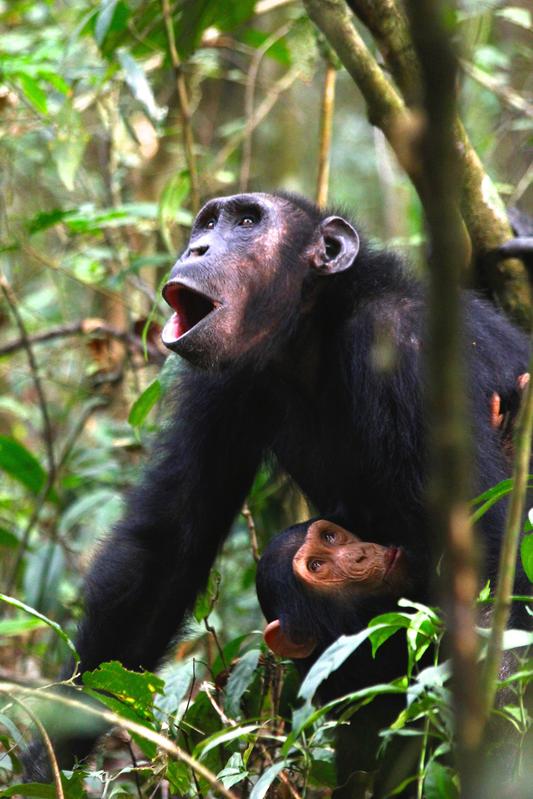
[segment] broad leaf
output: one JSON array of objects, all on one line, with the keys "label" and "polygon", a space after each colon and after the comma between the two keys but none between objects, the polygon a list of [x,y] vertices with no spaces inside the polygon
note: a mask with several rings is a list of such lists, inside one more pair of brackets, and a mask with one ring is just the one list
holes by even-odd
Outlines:
[{"label": "broad leaf", "polygon": [[21,444],[14,439],[6,436],[0,435],[0,468],[6,472],[12,477],[29,489],[32,493],[37,494],[42,490],[46,479],[46,473],[39,462],[32,453]]}]

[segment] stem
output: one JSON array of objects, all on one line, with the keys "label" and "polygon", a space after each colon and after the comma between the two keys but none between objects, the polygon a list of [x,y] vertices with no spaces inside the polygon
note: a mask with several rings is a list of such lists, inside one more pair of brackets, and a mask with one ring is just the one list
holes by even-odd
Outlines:
[{"label": "stem", "polygon": [[335,86],[337,70],[329,60],[326,64],[320,116],[320,140],[318,174],[317,179],[316,202],[318,206],[323,207],[327,204],[330,168],[330,159],[333,121],[335,100]]},{"label": "stem", "polygon": [[[491,711],[496,693],[498,672],[501,665],[503,636],[509,618],[521,530],[526,497],[531,453],[531,441],[533,433],[533,380],[530,379],[525,390],[515,430],[514,441],[515,452],[513,472],[514,488],[509,501],[505,529],[500,555],[497,584],[495,592],[491,634],[489,640],[483,676],[484,707],[487,716]],[[532,337],[532,353],[530,357],[529,372],[533,375],[533,335]]]},{"label": "stem", "polygon": [[174,70],[181,117],[182,121],[183,141],[186,162],[189,174],[191,191],[191,203],[192,209],[196,214],[200,206],[200,195],[198,174],[194,149],[194,141],[191,120],[190,104],[181,62],[176,46],[169,0],[162,0],[162,7],[171,61]]},{"label": "stem", "polygon": [[37,728],[42,738],[50,763],[57,799],[64,799],[64,795],[59,766],[53,747],[51,740],[44,726],[40,720],[27,705],[27,704],[15,696],[10,693],[10,700],[19,705],[27,714],[31,719]]},{"label": "stem", "polygon": [[12,288],[4,276],[0,274],[0,287],[15,319],[15,321],[20,333],[20,341],[22,346],[26,352],[34,385],[38,398],[43,424],[43,437],[47,456],[48,466],[48,472],[52,477],[52,481],[55,473],[55,460],[53,444],[53,433],[46,398],[39,374],[38,366],[34,356],[29,336],[28,335],[22,318],[18,309],[18,304]]},{"label": "stem", "polygon": [[[237,799],[234,793],[225,788],[212,772],[167,737],[141,724],[126,718],[106,709],[93,707],[82,701],[73,699],[46,691],[40,691],[36,693],[34,689],[26,689],[21,686],[8,682],[0,682],[0,693],[6,693],[12,701],[22,702],[13,695],[18,692],[25,695],[38,696],[63,705],[65,709],[76,710],[99,718],[112,726],[119,726],[153,743],[178,760],[182,761],[190,768],[208,782],[215,791],[228,799]],[[36,718],[37,725],[40,730],[42,725]],[[62,791],[57,797],[63,797]]]}]

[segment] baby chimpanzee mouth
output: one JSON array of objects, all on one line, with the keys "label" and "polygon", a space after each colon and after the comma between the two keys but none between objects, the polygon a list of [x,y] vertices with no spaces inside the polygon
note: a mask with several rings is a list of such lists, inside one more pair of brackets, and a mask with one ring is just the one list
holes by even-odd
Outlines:
[{"label": "baby chimpanzee mouth", "polygon": [[173,282],[166,285],[163,290],[163,296],[165,300],[175,312],[165,326],[164,339],[177,339],[182,337],[210,314],[217,307],[216,303],[204,294],[181,283]]}]

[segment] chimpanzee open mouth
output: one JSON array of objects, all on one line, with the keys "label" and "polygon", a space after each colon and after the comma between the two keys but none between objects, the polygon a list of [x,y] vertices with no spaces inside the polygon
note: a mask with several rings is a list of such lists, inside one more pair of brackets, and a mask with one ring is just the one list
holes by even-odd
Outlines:
[{"label": "chimpanzee open mouth", "polygon": [[387,549],[385,557],[386,561],[386,567],[384,577],[386,578],[396,569],[403,558],[403,552],[402,548],[391,546]]},{"label": "chimpanzee open mouth", "polygon": [[[219,306],[215,302],[205,295],[180,283],[168,283],[163,290],[163,296],[165,300],[175,312],[165,326],[165,331],[174,339],[180,338],[191,330]],[[168,334],[163,338],[169,338]]]}]

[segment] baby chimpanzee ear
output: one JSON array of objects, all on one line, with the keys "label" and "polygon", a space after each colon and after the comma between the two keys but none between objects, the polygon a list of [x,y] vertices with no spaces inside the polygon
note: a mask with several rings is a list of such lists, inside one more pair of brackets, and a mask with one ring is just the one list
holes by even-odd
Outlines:
[{"label": "baby chimpanzee ear", "polygon": [[360,243],[359,236],[351,224],[341,217],[331,216],[323,220],[320,226],[320,238],[313,248],[311,255],[311,265],[320,273],[326,275],[344,271],[352,265],[359,251]]},{"label": "baby chimpanzee ear", "polygon": [[316,646],[316,641],[311,639],[303,643],[297,643],[291,640],[283,631],[281,625],[280,620],[274,620],[267,625],[263,635],[265,642],[270,650],[275,654],[283,658],[298,659],[306,658],[313,652]]}]

